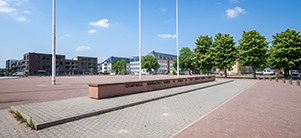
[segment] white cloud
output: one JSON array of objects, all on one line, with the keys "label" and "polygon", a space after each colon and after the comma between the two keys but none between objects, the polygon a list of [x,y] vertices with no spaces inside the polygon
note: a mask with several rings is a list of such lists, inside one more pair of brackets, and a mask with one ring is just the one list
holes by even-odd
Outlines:
[{"label": "white cloud", "polygon": [[171,34],[159,34],[158,36],[161,38],[176,38],[177,37],[174,33],[173,35]]},{"label": "white cloud", "polygon": [[17,17],[16,20],[20,22],[26,22],[27,21],[27,17],[25,16],[19,16],[21,17]]},{"label": "white cloud", "polygon": [[9,4],[7,2],[0,0],[0,12],[7,13],[11,13],[17,11],[15,8],[11,8]]},{"label": "white cloud", "polygon": [[229,0],[230,2],[237,3],[239,1],[237,0]]},{"label": "white cloud", "polygon": [[228,14],[227,15],[229,18],[233,18],[237,17],[239,13],[245,13],[245,9],[243,9],[237,6],[238,7],[236,7],[232,9],[228,9],[224,11]]},{"label": "white cloud", "polygon": [[91,30],[89,30],[88,33],[96,33],[97,31],[93,29]]},{"label": "white cloud", "polygon": [[166,8],[161,8],[161,12],[165,12],[169,9]]},{"label": "white cloud", "polygon": [[24,13],[31,14],[31,12],[27,10],[24,10]]},{"label": "white cloud", "polygon": [[75,49],[77,51],[83,51],[91,49],[90,46],[80,46]]},{"label": "white cloud", "polygon": [[89,25],[102,27],[106,28],[109,27],[110,23],[108,23],[108,19],[102,19],[96,22],[89,22]]},{"label": "white cloud", "polygon": [[117,23],[119,22],[115,22],[115,25],[119,24]]},{"label": "white cloud", "polygon": [[65,34],[66,37],[71,37],[69,38],[73,37],[69,34]]}]

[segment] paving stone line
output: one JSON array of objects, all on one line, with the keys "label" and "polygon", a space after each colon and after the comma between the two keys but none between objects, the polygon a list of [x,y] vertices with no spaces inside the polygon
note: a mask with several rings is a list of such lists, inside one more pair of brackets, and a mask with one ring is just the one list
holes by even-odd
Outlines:
[{"label": "paving stone line", "polygon": [[119,109],[149,101],[175,95],[180,93],[192,91],[197,89],[204,88],[230,82],[229,80],[219,80],[211,82],[202,83],[185,86],[147,92],[117,97],[112,98],[108,98],[99,100],[91,99],[88,97],[81,97],[63,100],[40,103],[31,104],[16,106],[10,108],[15,111],[19,111],[23,116],[29,120],[30,116],[37,128],[40,129],[63,123],[69,122],[78,119],[89,117],[100,113]]}]

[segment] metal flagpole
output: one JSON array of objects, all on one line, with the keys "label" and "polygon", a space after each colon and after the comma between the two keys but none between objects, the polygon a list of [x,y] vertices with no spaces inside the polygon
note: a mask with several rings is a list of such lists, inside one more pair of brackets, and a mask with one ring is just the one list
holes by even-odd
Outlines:
[{"label": "metal flagpole", "polygon": [[55,24],[55,0],[53,0],[53,17],[52,32],[52,85],[55,85],[56,83],[56,77],[55,79],[56,73],[55,75],[56,71],[56,56],[55,52],[56,44]]},{"label": "metal flagpole", "polygon": [[177,38],[176,36],[177,46],[177,77],[179,77],[179,55],[178,40],[178,0],[176,0],[176,34]]},{"label": "metal flagpole", "polygon": [[141,0],[139,0],[139,79],[140,81],[142,77],[141,76]]}]

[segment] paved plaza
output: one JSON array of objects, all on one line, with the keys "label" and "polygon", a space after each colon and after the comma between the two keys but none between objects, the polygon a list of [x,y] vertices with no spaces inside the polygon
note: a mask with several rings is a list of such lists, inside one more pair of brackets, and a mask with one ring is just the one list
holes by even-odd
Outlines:
[{"label": "paved plaza", "polygon": [[[98,108],[118,106],[118,104],[154,98],[166,95],[170,95],[156,100],[144,102],[108,112],[66,123],[61,124],[35,131],[30,130],[19,125],[9,116],[8,109],[4,109],[0,110],[0,137],[85,137],[129,137],[133,138],[150,137],[155,138],[177,137],[181,138],[192,137],[301,137],[301,97],[301,87],[277,82],[250,80],[237,80],[217,85],[212,85],[228,81],[224,79],[213,82],[197,84],[136,94],[131,95],[105,99],[105,103],[99,99],[95,101],[90,109],[84,109],[79,102],[86,102],[92,100],[88,98],[87,81],[101,82],[107,80],[115,81],[116,77],[118,81],[129,80],[135,80],[137,76],[127,76],[128,78],[121,76],[91,76],[87,77],[78,77],[81,79],[74,79],[77,77],[62,77],[57,79],[61,81],[57,86],[46,85],[45,89],[37,88],[35,92],[29,92],[34,89],[20,81],[24,90],[18,93],[30,94],[37,93],[39,94],[54,95],[65,93],[79,93],[74,89],[69,91],[67,88],[75,87],[82,91],[83,95],[69,96],[59,98],[50,96],[50,100],[46,97],[42,100],[47,102],[41,103],[37,100],[30,104],[15,106],[13,107],[36,107],[29,110],[41,110],[40,116],[44,116],[49,118],[70,115],[78,114],[78,111],[85,112]],[[28,78],[28,84],[35,82],[34,86],[45,85],[49,78],[42,78],[39,80],[32,78]],[[56,109],[65,104],[74,101],[74,105],[66,106],[71,109],[65,109],[65,112],[57,112]],[[16,88],[11,90],[7,88],[5,90],[1,89],[1,95],[11,93],[16,96],[18,91]],[[23,79],[5,80],[6,81],[18,81]],[[0,80],[0,84],[2,85],[3,80]],[[164,76],[155,76],[158,77],[166,77]],[[188,91],[183,93],[180,91]],[[65,79],[69,81],[62,81]]]}]

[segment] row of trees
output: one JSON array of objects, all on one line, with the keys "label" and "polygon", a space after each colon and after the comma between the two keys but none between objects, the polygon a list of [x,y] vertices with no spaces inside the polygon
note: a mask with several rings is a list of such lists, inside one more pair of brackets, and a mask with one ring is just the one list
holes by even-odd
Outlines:
[{"label": "row of trees", "polygon": [[[265,68],[268,63],[275,69],[284,69],[286,75],[289,69],[299,69],[301,66],[301,37],[300,32],[297,32],[294,30],[287,29],[287,30],[273,36],[272,45],[269,50],[268,43],[265,37],[261,35],[258,31],[252,30],[247,32],[243,31],[242,37],[239,41],[238,40],[239,44],[236,48],[233,37],[228,34],[222,34],[220,33],[216,34],[214,39],[213,39],[207,35],[203,36],[202,35],[195,41],[196,47],[193,52],[187,47],[182,48],[180,52],[179,61],[180,59],[179,65],[182,70],[186,70],[188,69],[192,70],[196,69],[203,70],[207,70],[208,75],[210,70],[214,67],[220,68],[225,71],[225,77],[227,77],[227,69],[231,69],[231,67],[236,63],[234,62],[238,60],[242,62],[242,66],[251,66],[254,72],[254,78],[256,78],[255,70],[259,70]],[[175,69],[176,67],[177,61],[175,61],[173,65]]]}]

